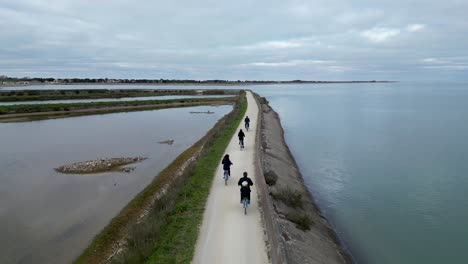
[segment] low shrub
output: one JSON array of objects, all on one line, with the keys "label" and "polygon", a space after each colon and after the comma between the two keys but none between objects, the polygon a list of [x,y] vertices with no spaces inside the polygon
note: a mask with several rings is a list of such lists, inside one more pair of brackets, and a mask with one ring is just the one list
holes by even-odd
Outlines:
[{"label": "low shrub", "polygon": [[302,208],[303,206],[302,193],[296,190],[292,190],[288,185],[287,187],[279,188],[278,191],[270,193],[275,200],[278,200],[284,203],[284,204],[293,208]]},{"label": "low shrub", "polygon": [[313,222],[307,214],[303,212],[299,212],[295,211],[295,212],[288,213],[285,218],[294,223],[295,223],[297,228],[304,231],[310,230],[310,229],[313,224]]},{"label": "low shrub", "polygon": [[270,186],[272,186],[276,184],[278,177],[278,175],[273,171],[269,171],[264,174],[265,182]]}]

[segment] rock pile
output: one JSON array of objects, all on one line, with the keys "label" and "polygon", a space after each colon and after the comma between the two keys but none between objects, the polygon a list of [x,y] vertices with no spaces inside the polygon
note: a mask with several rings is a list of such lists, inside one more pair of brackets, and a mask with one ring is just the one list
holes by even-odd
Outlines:
[{"label": "rock pile", "polygon": [[100,159],[74,163],[61,166],[54,169],[58,172],[65,173],[95,173],[111,171],[120,171],[129,173],[135,169],[135,167],[122,167],[122,166],[142,161],[146,159],[145,157],[121,157],[123,158],[118,158]]}]

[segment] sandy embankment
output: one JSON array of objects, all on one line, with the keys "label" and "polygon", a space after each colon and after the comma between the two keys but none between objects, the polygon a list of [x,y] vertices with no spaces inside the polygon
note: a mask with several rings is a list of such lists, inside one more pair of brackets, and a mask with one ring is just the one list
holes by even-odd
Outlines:
[{"label": "sandy embankment", "polygon": [[[306,187],[299,169],[284,140],[284,134],[278,114],[267,105],[262,98],[257,97],[261,105],[261,128],[257,132],[258,142],[257,161],[257,175],[277,176],[276,183],[267,185],[265,181],[257,180],[260,195],[261,195],[265,226],[269,238],[270,248],[270,257],[273,263],[352,263],[352,259],[339,243],[335,233],[314,203],[312,196]],[[273,199],[271,193],[276,193],[287,188],[302,193],[303,209],[292,209],[279,200]],[[304,231],[298,229],[294,223],[287,219],[293,210],[298,210],[307,214],[312,222],[310,230]]]}]

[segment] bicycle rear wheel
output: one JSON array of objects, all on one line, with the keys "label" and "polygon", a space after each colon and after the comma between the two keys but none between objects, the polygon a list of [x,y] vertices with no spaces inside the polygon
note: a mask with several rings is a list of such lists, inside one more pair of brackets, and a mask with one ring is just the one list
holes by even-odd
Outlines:
[{"label": "bicycle rear wheel", "polygon": [[245,198],[243,200],[244,214],[246,215],[247,214],[248,200],[249,199]]}]

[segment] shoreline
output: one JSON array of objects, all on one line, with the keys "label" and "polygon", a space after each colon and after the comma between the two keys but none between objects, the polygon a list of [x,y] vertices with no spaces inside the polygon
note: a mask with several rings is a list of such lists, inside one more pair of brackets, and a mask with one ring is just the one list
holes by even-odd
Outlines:
[{"label": "shoreline", "polygon": [[7,85],[0,85],[0,89],[11,87],[12,88],[20,87],[43,86],[77,86],[81,85],[86,86],[90,85],[101,86],[108,86],[112,85],[125,86],[188,86],[241,86],[264,85],[269,85],[282,84],[286,85],[303,84],[351,84],[374,83],[394,83],[398,81],[257,81],[246,81],[244,82],[224,82],[218,83],[210,82],[202,83],[204,82],[182,83],[173,82],[169,83],[59,83],[55,84],[49,83],[41,83],[19,84],[15,85],[11,84]]},{"label": "shoreline", "polygon": [[[284,132],[279,115],[269,106],[265,99],[259,95],[255,94],[261,109],[261,127],[257,132],[258,141],[257,154],[257,169],[264,178],[258,182],[262,184],[261,188],[263,193],[263,204],[265,227],[268,233],[273,263],[354,263],[352,256],[337,235],[335,231],[321,212],[314,199],[312,194],[305,184],[299,168],[284,138]],[[301,209],[293,208],[277,197],[279,192],[286,190],[292,190],[302,198]],[[297,220],[290,217],[293,213],[302,215],[309,218],[312,223],[309,230],[302,230],[298,227]]]}]

